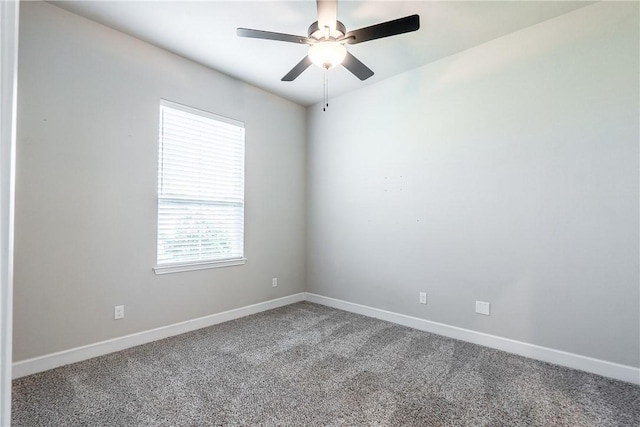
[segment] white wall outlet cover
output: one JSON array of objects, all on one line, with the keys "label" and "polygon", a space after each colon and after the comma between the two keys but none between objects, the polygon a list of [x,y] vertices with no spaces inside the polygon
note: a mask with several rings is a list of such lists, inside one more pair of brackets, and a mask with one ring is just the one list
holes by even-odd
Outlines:
[{"label": "white wall outlet cover", "polygon": [[427,294],[424,292],[420,292],[419,297],[419,302],[422,304],[427,304]]},{"label": "white wall outlet cover", "polygon": [[120,319],[124,318],[124,305],[119,305],[121,306],[115,306],[114,309],[114,319]]},{"label": "white wall outlet cover", "polygon": [[490,303],[488,302],[476,301],[476,313],[482,314],[487,316],[490,315]]},{"label": "white wall outlet cover", "polygon": [[278,279],[276,278],[272,278],[272,287],[277,287],[278,285]]}]

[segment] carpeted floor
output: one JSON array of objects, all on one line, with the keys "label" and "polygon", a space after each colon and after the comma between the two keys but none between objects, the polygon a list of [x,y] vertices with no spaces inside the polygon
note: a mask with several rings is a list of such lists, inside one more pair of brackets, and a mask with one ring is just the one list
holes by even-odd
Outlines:
[{"label": "carpeted floor", "polygon": [[177,426],[238,425],[456,426],[640,426],[640,387],[582,372],[543,363],[502,352],[314,304],[303,302],[16,380],[13,385],[13,425],[18,426]]}]

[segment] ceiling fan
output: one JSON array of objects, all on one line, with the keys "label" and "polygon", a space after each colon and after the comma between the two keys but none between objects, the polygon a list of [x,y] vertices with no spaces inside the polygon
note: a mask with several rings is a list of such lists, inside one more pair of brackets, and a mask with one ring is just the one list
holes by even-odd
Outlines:
[{"label": "ceiling fan", "polygon": [[366,80],[375,73],[346,50],[345,44],[351,45],[377,39],[401,34],[418,30],[420,26],[419,18],[417,14],[381,23],[347,32],[345,25],[337,19],[337,0],[317,0],[317,11],[318,19],[308,27],[308,37],[252,29],[238,28],[237,35],[243,37],[274,40],[309,45],[308,54],[283,77],[281,81],[293,81],[313,63],[327,70],[341,64],[348,70],[361,80]]}]

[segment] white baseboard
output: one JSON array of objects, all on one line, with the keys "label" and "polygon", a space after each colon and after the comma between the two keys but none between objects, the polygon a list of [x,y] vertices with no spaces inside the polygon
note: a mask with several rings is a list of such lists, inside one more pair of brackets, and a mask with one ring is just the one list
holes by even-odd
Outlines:
[{"label": "white baseboard", "polygon": [[103,355],[173,336],[254,314],[264,311],[288,305],[305,300],[305,293],[296,294],[206,316],[162,327],[100,342],[13,363],[12,368],[12,375],[14,379]]},{"label": "white baseboard", "polygon": [[534,359],[584,371],[627,382],[640,385],[640,369],[633,367],[588,357],[518,341],[435,322],[345,301],[306,292],[307,301],[387,321],[420,330],[500,350]]},{"label": "white baseboard", "polygon": [[250,315],[302,301],[307,301],[387,321],[420,330],[504,351],[542,361],[580,370],[631,383],[640,385],[640,369],[632,367],[496,336],[388,311],[345,301],[310,293],[300,293],[203,317],[125,336],[13,363],[12,368],[12,375],[14,379],[144,344]]}]

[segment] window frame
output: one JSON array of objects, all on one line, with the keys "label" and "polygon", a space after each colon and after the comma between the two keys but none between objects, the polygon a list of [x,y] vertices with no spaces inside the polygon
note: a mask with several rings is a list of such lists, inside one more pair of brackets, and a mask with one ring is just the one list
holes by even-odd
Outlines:
[{"label": "window frame", "polygon": [[[158,263],[160,237],[159,239],[161,191],[160,184],[162,177],[162,169],[163,159],[162,140],[163,122],[162,111],[164,107],[239,127],[245,129],[243,122],[175,102],[161,99],[159,105],[157,148],[158,148],[158,177],[156,185],[156,263],[152,270],[157,274],[164,274],[233,266],[244,265],[247,260],[245,256],[245,223],[244,219],[245,203],[245,190],[246,140],[246,135],[243,133],[242,142],[242,251],[242,256],[223,259],[212,259],[192,261],[185,261],[170,263]],[[210,200],[188,197],[193,202],[203,204],[216,204]],[[172,196],[165,199],[171,200]]]}]

